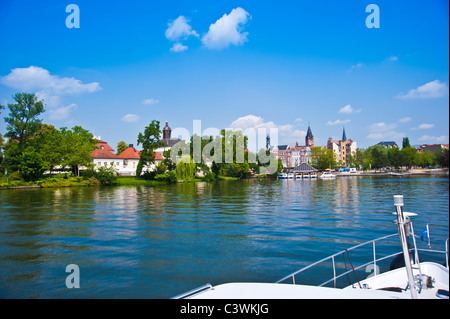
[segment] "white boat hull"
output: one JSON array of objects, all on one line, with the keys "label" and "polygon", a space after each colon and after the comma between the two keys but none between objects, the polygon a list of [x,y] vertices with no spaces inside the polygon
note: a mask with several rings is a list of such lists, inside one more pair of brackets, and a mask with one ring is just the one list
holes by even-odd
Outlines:
[{"label": "white boat hull", "polygon": [[[411,294],[409,289],[405,289],[408,283],[405,268],[401,268],[371,277],[360,282],[361,287],[367,287],[362,289],[356,284],[343,288],[337,288],[321,287],[305,285],[276,283],[228,283],[215,286],[188,297],[188,299],[411,299]],[[418,294],[419,299],[441,299],[437,292],[441,290],[449,291],[449,274],[448,269],[436,263],[424,262],[421,265],[422,275],[430,276],[434,280],[432,288],[423,287]],[[402,288],[401,292],[389,290],[381,290],[388,288],[398,288]],[[415,275],[419,274],[417,269]]]}]

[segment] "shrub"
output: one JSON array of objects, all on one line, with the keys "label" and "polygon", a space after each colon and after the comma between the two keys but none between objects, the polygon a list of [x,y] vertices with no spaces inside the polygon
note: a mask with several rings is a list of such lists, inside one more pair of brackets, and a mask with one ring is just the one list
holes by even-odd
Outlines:
[{"label": "shrub", "polygon": [[116,172],[114,167],[113,166],[107,167],[101,166],[103,167],[99,167],[95,177],[102,185],[110,185],[115,183],[117,179],[117,172]]},{"label": "shrub", "polygon": [[177,181],[177,177],[175,173],[176,172],[170,171],[169,172],[162,174],[158,174],[155,176],[155,180],[160,181],[165,181],[169,183],[176,183]]},{"label": "shrub", "polygon": [[212,173],[213,172],[209,172],[202,178],[202,182],[203,181],[211,182],[216,180],[217,178],[216,174]]}]

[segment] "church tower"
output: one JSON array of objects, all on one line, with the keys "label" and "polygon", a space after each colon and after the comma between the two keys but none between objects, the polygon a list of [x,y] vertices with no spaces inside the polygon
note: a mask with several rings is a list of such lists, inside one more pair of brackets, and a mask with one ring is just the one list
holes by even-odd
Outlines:
[{"label": "church tower", "polygon": [[171,138],[171,129],[168,125],[168,123],[166,120],[166,124],[164,128],[163,129],[163,140],[170,140]]},{"label": "church tower", "polygon": [[308,124],[308,128],[307,133],[305,139],[305,145],[309,147],[314,147],[314,139],[310,126],[309,122]]}]

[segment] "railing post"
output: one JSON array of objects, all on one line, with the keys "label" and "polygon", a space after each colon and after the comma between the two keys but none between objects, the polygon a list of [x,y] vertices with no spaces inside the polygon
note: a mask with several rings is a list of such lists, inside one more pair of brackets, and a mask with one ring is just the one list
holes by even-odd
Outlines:
[{"label": "railing post", "polygon": [[335,261],[334,256],[332,256],[333,273],[334,288],[336,288],[336,276]]},{"label": "railing post", "polygon": [[376,243],[377,242],[373,241],[373,252],[374,268],[374,276],[377,276],[377,272],[376,257]]}]

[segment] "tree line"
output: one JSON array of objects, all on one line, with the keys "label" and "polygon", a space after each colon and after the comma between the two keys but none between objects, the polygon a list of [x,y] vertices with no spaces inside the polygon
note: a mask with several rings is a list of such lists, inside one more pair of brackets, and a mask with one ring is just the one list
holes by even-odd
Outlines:
[{"label": "tree line", "polygon": [[[115,172],[113,167],[101,167],[96,170],[92,166],[91,152],[96,149],[97,142],[92,133],[80,126],[75,126],[71,129],[64,127],[57,129],[52,125],[43,123],[40,117],[45,111],[43,101],[36,98],[35,94],[25,93],[16,93],[13,97],[14,101],[6,106],[0,105],[0,113],[6,109],[8,115],[4,117],[6,128],[5,139],[0,133],[0,175],[7,175],[9,179],[22,179],[26,181],[36,181],[42,178],[45,172],[49,172],[50,176],[57,171],[71,172],[73,176],[80,176],[80,167],[84,168],[82,175],[90,177],[94,176],[106,183],[110,182]],[[221,176],[226,177],[245,178],[259,172],[274,174],[282,170],[281,161],[275,159],[274,155],[262,149],[257,155],[247,151],[248,138],[240,131],[232,131],[222,130],[218,136],[191,136],[190,141],[181,141],[175,145],[175,158],[168,151],[163,154],[164,160],[159,163],[155,169],[149,170],[155,162],[155,150],[162,146],[167,146],[161,139],[160,121],[154,120],[137,136],[137,143],[141,146],[140,159],[135,173],[139,178],[159,180],[174,182],[178,180],[194,180],[198,173],[202,172],[205,180],[215,180]],[[118,154],[127,148],[127,144],[123,141],[119,141],[117,148]],[[203,156],[194,150],[198,144]],[[212,160],[212,166],[204,162]]]},{"label": "tree line", "polygon": [[[144,171],[142,177],[148,179],[174,181],[175,177],[179,180],[189,181],[195,179],[198,173],[202,172],[203,180],[212,181],[224,177],[247,178],[256,173],[278,174],[282,169],[281,161],[276,159],[274,155],[261,149],[257,155],[247,150],[248,137],[243,135],[243,131],[234,131],[222,129],[218,136],[199,136],[195,134],[191,136],[189,141],[182,140],[173,146],[170,151],[165,151],[163,155],[164,158],[153,171]],[[161,132],[159,121],[153,120],[138,137],[138,145],[142,145],[140,160],[137,167],[136,175],[141,176],[143,168],[155,164],[155,149],[167,145],[160,140]],[[270,163],[276,163],[270,167]],[[208,160],[211,164],[207,165]]]},{"label": "tree line", "polygon": [[[395,169],[417,167],[427,168],[436,166],[449,167],[449,150],[445,148],[440,148],[433,152],[426,151],[420,152],[415,148],[409,145],[409,140],[405,137],[401,150],[397,147],[389,148],[379,145],[370,146],[366,149],[357,149],[355,153],[351,154],[347,154],[345,167],[355,167],[359,169],[366,170],[374,169],[375,170],[389,167]],[[321,170],[330,169],[334,169],[345,166],[336,156],[332,150],[316,147],[311,150],[311,165],[317,169]]]},{"label": "tree line", "polygon": [[[52,125],[46,124],[39,118],[45,111],[43,101],[38,101],[35,94],[25,93],[17,93],[13,96],[14,102],[7,105],[9,113],[4,119],[7,125],[5,135],[7,142],[0,133],[0,173],[8,174],[11,179],[22,179],[26,181],[35,181],[41,178],[46,170],[52,173],[56,167],[61,170],[70,170],[74,176],[79,176],[79,167],[84,166],[89,166],[92,161],[89,154],[96,148],[96,141],[92,133],[80,126],[75,126],[70,129],[64,127],[57,129]],[[0,105],[0,111],[5,109],[5,106]]]}]

